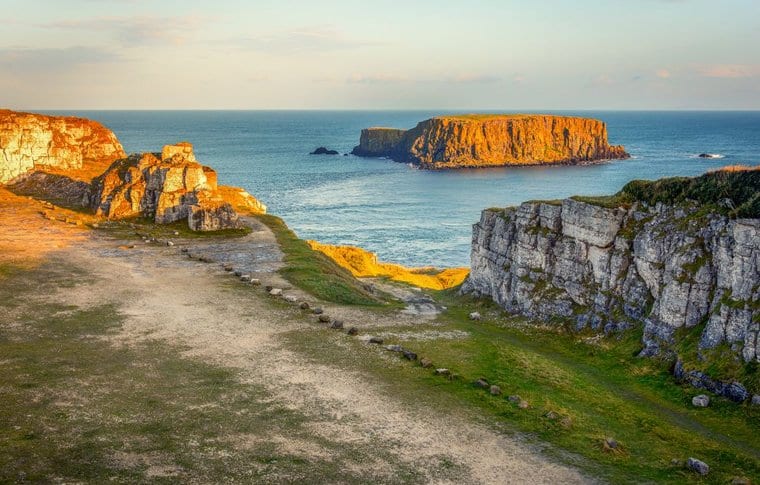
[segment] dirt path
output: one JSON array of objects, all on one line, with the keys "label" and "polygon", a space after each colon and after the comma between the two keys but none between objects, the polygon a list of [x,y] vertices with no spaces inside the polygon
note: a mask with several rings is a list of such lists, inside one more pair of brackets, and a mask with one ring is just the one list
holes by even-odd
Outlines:
[{"label": "dirt path", "polygon": [[[394,481],[394,463],[402,463],[420,471],[427,482],[508,483],[584,483],[592,481],[572,468],[552,462],[532,445],[486,428],[463,415],[411,404],[387,393],[366,375],[338,362],[316,362],[289,348],[282,336],[290,331],[314,332],[313,316],[308,318],[295,307],[273,302],[263,290],[241,285],[217,264],[202,264],[183,255],[180,247],[162,247],[146,244],[127,250],[117,241],[94,236],[77,245],[61,249],[57,256],[95,276],[90,282],[63,290],[48,297],[85,307],[112,301],[126,317],[121,333],[113,337],[114,345],[132,345],[144,339],[160,339],[180,346],[188,356],[239,370],[241,380],[264,386],[276,402],[305,416],[315,439],[309,442],[284,435],[272,438],[282,448],[296,451],[311,459],[323,458],[326,451],[319,445],[326,440],[348,447],[369,447],[378,451],[372,458],[358,461],[345,456],[345,464]],[[238,247],[233,258],[248,263],[263,283],[286,288],[286,292],[302,299],[309,297],[291,288],[275,273],[281,255],[269,230],[260,225],[247,241],[251,252]],[[334,307],[327,310],[343,318],[369,318],[366,312]],[[190,252],[215,252],[217,261],[225,254],[220,248],[197,245]],[[247,435],[232,437],[242,447],[257,442],[261,437]],[[409,312],[392,316],[394,324],[405,319],[411,323],[420,316]],[[441,472],[443,462],[458,472],[449,476]],[[382,316],[373,315],[375,325],[380,325]]]}]

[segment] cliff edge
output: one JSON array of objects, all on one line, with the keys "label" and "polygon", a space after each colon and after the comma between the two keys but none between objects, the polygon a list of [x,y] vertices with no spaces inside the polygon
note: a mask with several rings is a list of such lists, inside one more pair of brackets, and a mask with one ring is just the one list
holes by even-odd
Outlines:
[{"label": "cliff edge", "polygon": [[427,169],[439,169],[517,165],[576,164],[629,157],[622,146],[609,146],[606,124],[598,120],[566,116],[513,114],[509,115],[464,115],[435,117],[421,122],[414,128],[407,131],[389,128],[370,128],[362,130],[360,144],[353,149],[352,153],[359,156],[384,156],[400,162],[411,163]]},{"label": "cliff edge", "polygon": [[83,118],[51,116],[5,110],[0,110],[0,184],[4,184],[18,176],[39,168],[50,169],[73,170],[81,169],[87,164],[94,164],[102,166],[99,171],[115,160],[125,156],[124,150],[115,135],[100,123]]},{"label": "cliff edge", "polygon": [[[473,230],[470,274],[461,292],[490,297],[507,311],[552,324],[607,333],[638,327],[643,330],[641,355],[675,357],[677,377],[737,401],[747,400],[751,392],[760,392],[760,226],[760,168],[712,172],[696,178],[673,178],[653,182],[633,181],[615,196],[599,198],[573,198],[555,202],[530,202],[504,209],[486,209]],[[723,370],[715,375],[709,374],[716,361]]]}]

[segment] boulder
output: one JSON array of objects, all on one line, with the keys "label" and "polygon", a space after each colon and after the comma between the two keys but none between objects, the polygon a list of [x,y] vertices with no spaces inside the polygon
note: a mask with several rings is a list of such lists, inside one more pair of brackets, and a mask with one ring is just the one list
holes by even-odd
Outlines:
[{"label": "boulder", "polygon": [[687,463],[687,468],[699,474],[699,475],[706,476],[709,472],[709,466],[702,461],[695,458],[689,457]]},{"label": "boulder", "polygon": [[481,320],[481,314],[478,312],[473,312],[469,313],[468,317],[470,320],[477,321]]},{"label": "boulder", "polygon": [[501,395],[502,391],[500,387],[497,385],[491,385],[489,391],[491,395],[496,396]]},{"label": "boulder", "polygon": [[710,403],[710,398],[706,395],[702,394],[696,396],[692,398],[692,404],[694,407],[698,407],[703,408],[708,407]]},{"label": "boulder", "polygon": [[384,342],[384,340],[382,338],[373,336],[369,338],[368,342],[372,344],[383,344]]}]

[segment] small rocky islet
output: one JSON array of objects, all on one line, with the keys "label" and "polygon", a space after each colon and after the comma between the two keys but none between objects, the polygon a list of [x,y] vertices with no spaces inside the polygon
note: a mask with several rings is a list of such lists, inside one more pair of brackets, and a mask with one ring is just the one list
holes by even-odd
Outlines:
[{"label": "small rocky islet", "polygon": [[398,162],[411,163],[425,169],[472,168],[506,166],[592,163],[606,160],[630,158],[623,146],[613,146],[609,144],[606,124],[600,120],[567,116],[520,114],[488,115],[472,114],[464,115],[441,116],[422,121],[414,128],[407,130],[392,128],[369,128],[361,130],[360,143],[351,151],[355,155],[365,157],[386,157]]}]

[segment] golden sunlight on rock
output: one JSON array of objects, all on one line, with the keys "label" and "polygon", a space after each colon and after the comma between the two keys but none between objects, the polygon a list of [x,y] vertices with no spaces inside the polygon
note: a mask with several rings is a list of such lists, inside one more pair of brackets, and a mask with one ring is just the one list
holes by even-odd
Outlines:
[{"label": "golden sunlight on rock", "polygon": [[469,273],[469,268],[449,268],[440,270],[435,268],[409,268],[396,264],[379,262],[376,255],[360,248],[351,246],[341,246],[322,244],[315,241],[308,241],[311,248],[320,251],[328,256],[341,266],[347,269],[356,277],[387,277],[392,280],[406,283],[428,289],[441,290],[455,287],[462,283]]}]

